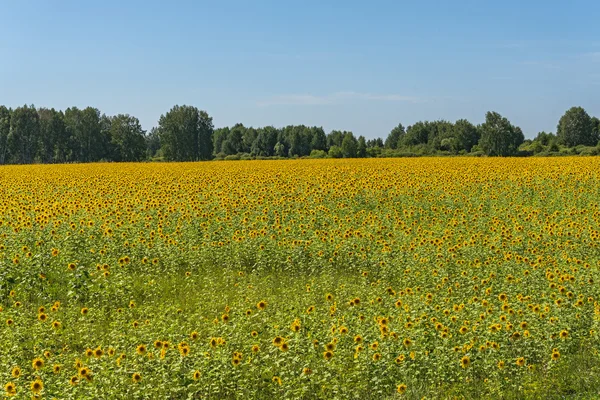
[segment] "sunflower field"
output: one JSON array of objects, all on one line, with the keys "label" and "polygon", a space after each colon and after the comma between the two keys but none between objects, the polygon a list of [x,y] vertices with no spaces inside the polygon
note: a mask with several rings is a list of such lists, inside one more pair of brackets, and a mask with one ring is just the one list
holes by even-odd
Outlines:
[{"label": "sunflower field", "polygon": [[258,161],[157,164],[106,164],[7,166],[0,167],[0,373],[3,395],[10,398],[81,399],[222,399],[565,398],[596,398],[600,393],[600,158],[571,157],[567,158],[491,159],[453,158]]}]

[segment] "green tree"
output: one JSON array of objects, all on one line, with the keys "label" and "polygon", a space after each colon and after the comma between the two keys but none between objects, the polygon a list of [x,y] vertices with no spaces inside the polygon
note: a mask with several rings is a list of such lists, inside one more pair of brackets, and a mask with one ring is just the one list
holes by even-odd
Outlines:
[{"label": "green tree", "polygon": [[258,134],[257,130],[251,127],[249,127],[244,131],[242,139],[242,152],[249,153],[251,153],[252,145],[255,141],[257,138]]},{"label": "green tree", "polygon": [[157,153],[160,148],[160,138],[158,128],[153,127],[150,131],[145,137],[146,148],[147,158],[151,159],[151,158],[155,157]]},{"label": "green tree", "polygon": [[10,131],[8,137],[8,142],[11,152],[13,161],[17,163],[32,163],[37,152],[40,129],[40,125],[39,116],[34,106],[26,106],[16,108],[12,113]]},{"label": "green tree", "polygon": [[222,127],[224,128],[219,128],[213,131],[213,147],[215,155],[221,152],[222,150],[223,142],[228,139],[227,138],[229,133],[229,127]]},{"label": "green tree", "polygon": [[238,123],[232,127],[229,131],[227,135],[227,139],[223,141],[221,147],[221,151],[227,155],[232,155],[243,151],[243,137],[245,133],[246,129],[243,124]]},{"label": "green tree", "polygon": [[481,136],[479,145],[486,154],[490,156],[506,156],[515,155],[519,146],[524,142],[524,136],[520,128],[514,126],[509,122],[507,118],[503,117],[497,112],[487,112],[485,122],[480,126]]},{"label": "green tree", "polygon": [[569,147],[580,145],[592,146],[597,144],[597,140],[594,136],[594,128],[592,119],[582,107],[571,107],[560,119],[557,128],[557,136],[559,143]]},{"label": "green tree", "polygon": [[365,138],[361,135],[358,139],[357,148],[357,157],[361,158],[365,158],[367,155],[367,147]]},{"label": "green tree", "polygon": [[344,158],[356,158],[357,156],[358,145],[357,140],[354,136],[352,132],[346,132],[343,138],[341,148]]},{"label": "green tree", "polygon": [[132,116],[120,114],[110,118],[110,140],[112,151],[114,161],[119,161],[130,162],[143,160],[146,154],[146,150],[145,133],[140,124],[138,119]]},{"label": "green tree", "polygon": [[0,164],[4,164],[6,162],[9,155],[8,146],[8,140],[10,129],[11,117],[12,111],[4,106],[0,106]]},{"label": "green tree", "polygon": [[397,126],[392,129],[386,139],[384,144],[385,148],[392,149],[397,149],[403,139],[406,132],[404,127],[400,122]]},{"label": "green tree", "polygon": [[213,146],[213,125],[212,118],[204,111],[192,106],[183,105],[183,106],[176,105],[168,112],[160,117],[159,122],[159,136],[164,157],[168,160],[179,161],[187,161],[206,160],[212,158]]},{"label": "green tree", "polygon": [[265,157],[272,156],[274,152],[274,148],[277,143],[278,131],[277,129],[271,126],[266,127],[258,129],[258,134],[256,139],[252,146],[251,153],[254,155],[263,156]]},{"label": "green tree", "polygon": [[274,147],[274,152],[275,156],[281,157],[285,157],[286,156],[284,144],[278,141]]},{"label": "green tree", "polygon": [[331,148],[333,146],[341,147],[342,142],[344,133],[342,131],[336,130],[332,130],[327,136],[327,148]]},{"label": "green tree", "polygon": [[311,150],[322,150],[327,151],[327,138],[325,132],[322,127],[312,127],[312,137],[310,145]]},{"label": "green tree", "polygon": [[54,109],[40,108],[38,111],[40,122],[40,132],[38,154],[40,160],[45,163],[49,163],[57,161],[65,161],[63,155],[68,139],[66,132],[66,127],[64,123],[64,118],[62,113]]},{"label": "green tree", "polygon": [[477,144],[480,138],[479,136],[479,132],[475,126],[465,119],[459,119],[454,125],[454,129],[453,135],[457,142],[457,151],[464,150],[467,152],[470,152],[473,146]]},{"label": "green tree", "polygon": [[600,119],[596,118],[597,117],[592,117],[593,135],[593,141],[594,139],[600,148]]},{"label": "green tree", "polygon": [[398,147],[411,146],[415,146],[421,144],[427,144],[430,133],[430,126],[429,122],[424,122],[420,121],[408,127],[405,135],[401,139],[401,145]]}]

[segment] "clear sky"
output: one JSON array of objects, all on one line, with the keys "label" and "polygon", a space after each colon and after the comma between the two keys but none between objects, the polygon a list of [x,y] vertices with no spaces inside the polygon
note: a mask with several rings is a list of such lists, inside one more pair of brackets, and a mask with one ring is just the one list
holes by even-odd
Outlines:
[{"label": "clear sky", "polygon": [[217,127],[241,122],[248,126],[302,124],[323,126],[325,130],[344,129],[369,138],[384,137],[400,121],[406,126],[420,120],[467,118],[476,124],[483,121],[486,110],[496,110],[522,128],[529,139],[541,130],[554,131],[561,114],[573,105],[580,105],[593,115],[600,116],[600,1],[507,0],[389,1],[320,0],[160,1],[142,0],[62,1],[0,0],[0,104],[15,107],[26,103],[57,108],[95,106],[106,114],[129,113],[139,118],[145,130],[157,124],[158,118],[176,104],[191,104],[209,112]]}]

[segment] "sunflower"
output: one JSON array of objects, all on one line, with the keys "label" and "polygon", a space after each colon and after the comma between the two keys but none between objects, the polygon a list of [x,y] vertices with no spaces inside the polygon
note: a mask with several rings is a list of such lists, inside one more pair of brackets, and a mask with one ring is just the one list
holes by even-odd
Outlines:
[{"label": "sunflower", "polygon": [[276,336],[273,340],[272,342],[274,346],[279,347],[285,342],[284,338],[280,336]]},{"label": "sunflower", "polygon": [[44,386],[42,381],[38,378],[31,383],[30,386],[31,391],[35,394],[40,393],[43,389]]},{"label": "sunflower", "polygon": [[32,362],[32,366],[34,370],[40,370],[44,365],[44,360],[41,358],[35,358]]},{"label": "sunflower", "polygon": [[178,346],[179,351],[182,357],[184,357],[188,355],[190,351],[190,347],[186,344],[187,345]]},{"label": "sunflower", "polygon": [[62,324],[58,321],[53,321],[52,324],[52,328],[55,329],[59,329],[61,325]]},{"label": "sunflower", "polygon": [[200,371],[198,370],[194,371],[194,372],[192,376],[194,380],[196,380],[200,379],[201,375]]},{"label": "sunflower", "polygon": [[12,368],[11,372],[11,376],[15,378],[17,378],[21,375],[21,371],[20,367],[16,366]]},{"label": "sunflower", "polygon": [[144,355],[146,353],[147,349],[145,345],[143,344],[139,344],[136,349],[136,353],[140,355]]},{"label": "sunflower", "polygon": [[263,310],[265,309],[267,305],[266,301],[262,300],[257,303],[257,307],[259,310]]},{"label": "sunflower", "polygon": [[281,386],[282,385],[282,381],[280,377],[276,376],[273,376],[272,381],[276,383]]},{"label": "sunflower", "polygon": [[6,396],[11,397],[16,395],[16,385],[12,382],[7,382],[4,387],[6,392]]},{"label": "sunflower", "polygon": [[400,384],[398,385],[397,386],[397,393],[402,394],[404,394],[405,393],[407,389],[407,385],[405,384]]},{"label": "sunflower", "polygon": [[373,361],[377,362],[378,361],[381,359],[381,354],[379,353],[374,353],[372,357]]},{"label": "sunflower", "polygon": [[83,307],[81,310],[81,314],[83,315],[87,315],[89,311],[90,310],[86,307]]},{"label": "sunflower", "polygon": [[554,361],[557,361],[560,357],[560,352],[556,349],[554,349],[551,355],[551,359]]},{"label": "sunflower", "polygon": [[190,338],[193,340],[194,340],[198,339],[199,335],[200,334],[196,331],[194,331],[190,334]]},{"label": "sunflower", "polygon": [[142,379],[142,378],[141,374],[136,372],[132,374],[132,381],[135,383],[139,383]]},{"label": "sunflower", "polygon": [[61,366],[57,364],[53,366],[53,373],[58,374],[59,374],[61,370]]},{"label": "sunflower", "polygon": [[252,346],[251,351],[254,353],[256,353],[260,351],[260,349],[259,345],[256,344]]},{"label": "sunflower", "polygon": [[470,357],[466,355],[460,359],[460,364],[462,368],[468,368],[471,362]]},{"label": "sunflower", "polygon": [[328,350],[323,353],[324,358],[328,361],[332,359],[334,355],[335,354],[331,351]]},{"label": "sunflower", "polygon": [[93,353],[94,357],[99,358],[101,358],[102,357],[104,353],[102,349],[99,347],[94,350],[93,349]]},{"label": "sunflower", "polygon": [[564,340],[565,339],[567,339],[569,335],[569,332],[567,330],[563,330],[559,333],[559,337]]},{"label": "sunflower", "polygon": [[515,364],[516,362],[516,365],[521,367],[521,366],[525,365],[525,361],[524,357],[519,357],[518,359],[517,357]]}]

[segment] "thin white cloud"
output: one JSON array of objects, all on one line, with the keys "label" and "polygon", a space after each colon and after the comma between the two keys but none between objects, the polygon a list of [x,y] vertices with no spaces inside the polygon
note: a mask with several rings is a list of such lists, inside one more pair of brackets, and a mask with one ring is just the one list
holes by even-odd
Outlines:
[{"label": "thin white cloud", "polygon": [[308,94],[294,94],[275,96],[269,99],[263,100],[256,103],[260,106],[287,105],[334,105],[353,100],[374,101],[410,102],[415,103],[425,102],[425,99],[412,96],[405,96],[397,94],[381,94],[365,93],[350,91],[344,91],[320,96]]}]

